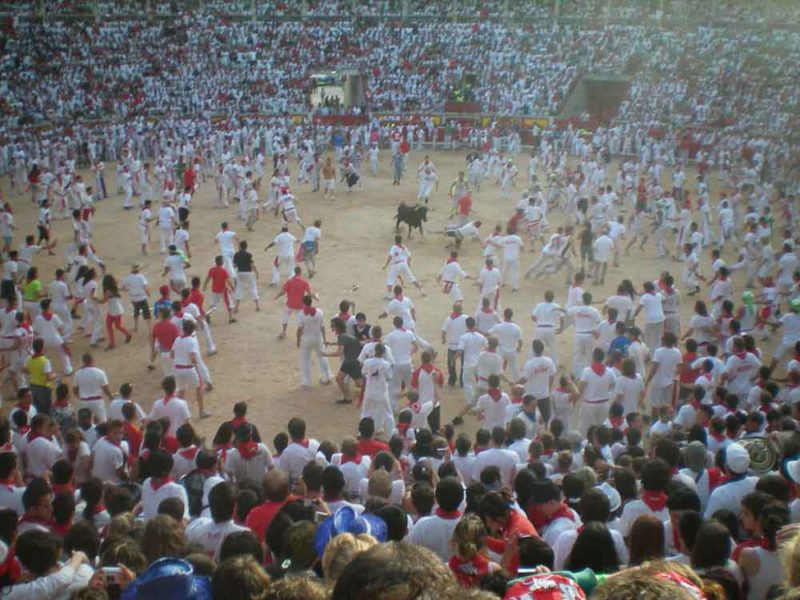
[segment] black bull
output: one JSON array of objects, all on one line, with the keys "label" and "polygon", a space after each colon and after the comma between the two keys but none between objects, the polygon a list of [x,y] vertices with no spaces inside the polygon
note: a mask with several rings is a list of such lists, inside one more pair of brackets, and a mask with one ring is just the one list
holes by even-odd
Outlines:
[{"label": "black bull", "polygon": [[408,225],[408,236],[410,239],[413,228],[419,229],[420,234],[424,237],[424,233],[422,223],[427,221],[427,217],[428,207],[419,205],[415,206],[410,206],[403,203],[398,206],[396,217],[396,231],[399,231],[401,222]]}]

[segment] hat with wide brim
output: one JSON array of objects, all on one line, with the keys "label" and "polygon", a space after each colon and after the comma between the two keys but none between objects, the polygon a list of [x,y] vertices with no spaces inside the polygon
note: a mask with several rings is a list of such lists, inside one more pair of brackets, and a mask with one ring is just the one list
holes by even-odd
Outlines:
[{"label": "hat with wide brim", "polygon": [[152,563],[135,581],[126,587],[121,600],[213,600],[211,588],[211,583],[209,578],[194,575],[193,567],[189,562],[175,558],[162,558]]},{"label": "hat with wide brim", "polygon": [[380,542],[385,542],[387,538],[387,527],[385,522],[377,516],[367,513],[358,514],[352,507],[344,506],[337,510],[334,514],[319,525],[315,538],[315,548],[318,556],[322,557],[329,541],[338,535],[344,533],[350,533],[354,535],[367,534],[375,538]]}]

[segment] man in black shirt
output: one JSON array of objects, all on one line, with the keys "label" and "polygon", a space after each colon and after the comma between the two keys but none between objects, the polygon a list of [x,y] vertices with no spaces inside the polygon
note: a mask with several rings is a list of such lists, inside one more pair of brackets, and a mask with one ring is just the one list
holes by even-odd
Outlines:
[{"label": "man in black shirt", "polygon": [[342,404],[352,404],[351,391],[346,377],[351,378],[354,382],[358,383],[362,380],[361,363],[357,360],[361,350],[361,345],[357,339],[346,334],[346,324],[341,318],[337,317],[331,320],[331,326],[337,337],[337,342],[327,342],[327,344],[337,347],[335,352],[325,353],[325,357],[342,357],[342,363],[336,377],[336,381],[344,397],[336,402]]},{"label": "man in black shirt", "polygon": [[239,244],[239,251],[234,254],[233,259],[233,264],[236,270],[236,281],[234,313],[238,313],[239,305],[243,297],[243,291],[246,287],[249,291],[249,295],[253,300],[256,307],[256,311],[260,311],[259,300],[259,296],[257,286],[258,272],[254,263],[253,255],[247,251],[247,242],[242,240]]}]

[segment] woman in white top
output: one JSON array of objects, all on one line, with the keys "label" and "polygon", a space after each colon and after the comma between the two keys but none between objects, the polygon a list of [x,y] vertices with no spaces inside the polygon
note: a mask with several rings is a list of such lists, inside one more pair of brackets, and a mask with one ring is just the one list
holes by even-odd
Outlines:
[{"label": "woman in white top", "polygon": [[632,359],[628,358],[623,360],[621,369],[622,375],[616,381],[614,393],[614,402],[620,404],[624,407],[624,415],[628,415],[632,412],[640,411],[644,401],[644,383],[642,377],[636,371],[636,365]]},{"label": "woman in white top", "polygon": [[101,302],[107,304],[107,310],[105,324],[109,339],[107,350],[113,349],[115,345],[114,329],[121,332],[126,336],[125,341],[127,343],[131,340],[132,334],[122,325],[122,317],[124,313],[124,308],[116,280],[112,275],[108,274],[104,276],[102,283],[103,291],[103,299]]},{"label": "woman in white top", "polygon": [[702,348],[717,338],[716,331],[717,326],[714,318],[708,314],[706,303],[702,299],[695,302],[694,315],[690,318],[689,327],[685,334],[681,337],[683,341],[691,337],[697,342],[699,347]]},{"label": "woman in white top", "polygon": [[85,319],[84,332],[91,330],[90,345],[96,348],[102,336],[102,313],[99,304],[101,300],[96,279],[97,275],[93,268],[89,268],[79,282],[82,289],[85,300]]},{"label": "woman in white top", "polygon": [[746,580],[747,600],[765,600],[771,587],[783,583],[783,576],[781,562],[777,549],[776,537],[779,530],[789,523],[789,512],[785,504],[778,501],[768,501],[757,516],[751,514],[747,507],[747,497],[742,501],[741,521],[744,526],[752,531],[751,539],[742,543],[737,550],[741,549],[737,563]]}]

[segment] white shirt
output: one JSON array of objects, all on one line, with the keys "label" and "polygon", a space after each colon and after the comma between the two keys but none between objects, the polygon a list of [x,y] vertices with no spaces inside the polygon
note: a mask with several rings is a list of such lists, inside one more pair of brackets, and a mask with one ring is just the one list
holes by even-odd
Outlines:
[{"label": "white shirt", "polygon": [[33,477],[41,477],[46,472],[50,470],[55,462],[61,457],[62,451],[57,441],[48,439],[44,437],[38,437],[28,443],[25,447],[24,453],[26,460],[26,475]]},{"label": "white shirt", "polygon": [[525,380],[525,394],[533,395],[537,399],[544,399],[550,396],[550,379],[555,376],[557,370],[552,360],[546,356],[540,356],[529,359],[524,365],[522,375]]},{"label": "white shirt", "polygon": [[442,327],[442,331],[445,335],[446,342],[450,350],[457,350],[461,338],[467,331],[466,322],[467,316],[462,313],[456,317],[448,316],[444,321]]},{"label": "white shirt", "polygon": [[561,313],[561,308],[557,303],[541,302],[532,310],[532,315],[536,322],[537,327],[556,327],[559,322],[559,316]]},{"label": "white shirt", "polygon": [[594,243],[594,256],[596,261],[603,263],[608,262],[615,244],[612,239],[604,234],[597,238]]},{"label": "white shirt", "polygon": [[574,306],[568,309],[568,314],[574,321],[576,335],[584,335],[593,333],[602,319],[598,310],[591,306],[584,305],[582,306]]},{"label": "white shirt", "polygon": [[496,400],[487,393],[480,396],[477,401],[477,409],[483,414],[482,426],[491,431],[496,426],[505,427],[506,421],[506,410],[510,403],[510,398],[505,392],[501,392],[500,397]]},{"label": "white shirt", "polygon": [[306,314],[305,312],[301,311],[298,317],[298,327],[302,329],[301,343],[306,344],[316,344],[322,341],[323,337],[322,329],[325,325],[323,313],[318,307],[313,315]]},{"label": "white shirt", "polygon": [[172,349],[173,358],[175,366],[184,367],[190,366],[194,364],[192,360],[192,355],[195,355],[197,359],[201,356],[198,342],[196,337],[192,336],[182,336],[175,339]]},{"label": "white shirt", "polygon": [[506,449],[490,448],[479,453],[476,458],[473,471],[473,479],[478,480],[483,469],[489,466],[497,466],[500,471],[503,484],[511,488],[516,470],[516,466],[519,458],[515,452]]},{"label": "white shirt", "polygon": [[410,298],[404,296],[402,297],[395,297],[385,306],[385,311],[390,317],[399,316],[403,319],[403,323],[405,328],[413,329],[415,325],[412,315],[412,310],[414,310],[414,305]]},{"label": "white shirt", "polygon": [[128,292],[132,302],[140,302],[147,299],[146,287],[148,284],[146,277],[140,273],[130,273],[122,280],[122,288]]},{"label": "white shirt", "polygon": [[233,255],[235,252],[234,241],[236,237],[236,233],[229,230],[217,232],[215,239],[219,243],[221,254],[226,255]]},{"label": "white shirt", "polygon": [[643,308],[645,315],[646,323],[658,323],[663,322],[665,318],[662,306],[662,296],[658,293],[646,293],[641,295],[640,300],[640,304]]},{"label": "white shirt", "polygon": [[317,242],[322,236],[321,230],[317,227],[312,225],[307,227],[304,232],[303,243],[310,242]]},{"label": "white shirt", "polygon": [[478,279],[481,286],[481,295],[485,297],[495,293],[499,288],[502,282],[502,274],[498,268],[494,267],[491,269],[484,267],[480,272]]},{"label": "white shirt", "polygon": [[273,242],[277,249],[278,255],[282,257],[294,257],[294,243],[298,240],[291,233],[282,231],[274,238]]},{"label": "white shirt", "polygon": [[411,254],[407,248],[401,245],[393,245],[390,249],[388,253],[390,260],[390,264],[398,266],[401,265],[408,265],[408,260],[411,256]]},{"label": "white shirt", "polygon": [[632,378],[624,376],[618,377],[615,385],[614,396],[622,396],[621,402],[624,408],[624,415],[638,411],[638,402],[644,389],[644,383],[642,377],[638,373]]},{"label": "white shirt", "polygon": [[468,331],[460,337],[458,344],[458,350],[463,352],[462,362],[465,367],[473,367],[477,366],[478,359],[482,350],[486,348],[488,343],[485,337],[477,331]]},{"label": "white shirt", "polygon": [[616,529],[621,533],[623,537],[627,537],[630,533],[631,528],[638,517],[647,514],[651,514],[655,516],[662,522],[669,520],[669,512],[666,506],[661,510],[657,512],[652,511],[642,500],[635,500],[626,504],[617,525]]},{"label": "white shirt", "polygon": [[307,447],[301,444],[294,442],[290,443],[281,455],[281,469],[287,473],[293,482],[299,481],[302,475],[302,471],[306,464],[315,459],[319,444],[316,440],[309,439]]},{"label": "white shirt", "polygon": [[731,510],[734,514],[738,514],[741,508],[741,501],[746,495],[755,490],[755,486],[758,479],[755,477],[747,477],[738,481],[730,481],[716,487],[711,493],[709,497],[705,512],[705,518],[710,519],[717,510],[724,509]]},{"label": "white shirt", "polygon": [[160,227],[166,229],[170,228],[177,219],[175,212],[173,208],[169,206],[162,206],[158,212],[158,222]]},{"label": "white shirt", "polygon": [[652,380],[653,384],[658,387],[666,387],[672,385],[677,375],[677,370],[682,360],[681,353],[677,348],[660,347],[655,350],[652,359],[653,363],[658,363],[658,368]]},{"label": "white shirt", "polygon": [[107,376],[103,370],[93,366],[79,368],[74,374],[73,383],[78,389],[79,400],[101,400],[103,397],[103,386],[108,385]]},{"label": "white shirt", "polygon": [[437,554],[443,562],[447,562],[452,554],[450,543],[455,528],[459,521],[459,518],[443,518],[436,515],[421,518],[413,527],[408,535],[407,541],[427,548]]},{"label": "white shirt", "polygon": [[518,235],[510,234],[502,237],[501,242],[504,252],[504,260],[511,261],[515,261],[519,259],[520,252],[523,247],[523,241]]},{"label": "white shirt", "polygon": [[634,308],[634,304],[630,297],[621,295],[613,295],[608,298],[605,303],[605,306],[609,308],[615,308],[618,313],[618,320],[625,321],[633,314]]},{"label": "white shirt", "polygon": [[504,354],[511,354],[516,353],[517,349],[522,338],[522,330],[517,324],[509,321],[505,321],[495,325],[489,329],[489,334],[497,337],[499,344],[499,350]]},{"label": "white shirt", "polygon": [[52,300],[52,305],[55,307],[65,307],[67,304],[67,300],[70,295],[68,285],[63,281],[55,280],[50,283],[48,291],[49,295]]},{"label": "white shirt", "polygon": [[365,381],[364,396],[370,398],[379,397],[383,398],[388,397],[388,381],[392,376],[392,367],[391,363],[383,358],[373,357],[365,360],[362,367],[362,371]]},{"label": "white shirt", "polygon": [[249,531],[246,527],[239,526],[231,520],[220,523],[214,522],[212,518],[200,517],[189,524],[186,528],[185,532],[188,543],[201,545],[206,553],[217,561],[218,559],[221,546],[224,540],[229,535],[241,531]]},{"label": "white shirt", "polygon": [[410,365],[412,361],[412,347],[415,342],[416,338],[413,332],[405,329],[398,329],[396,328],[385,337],[384,344],[390,348],[396,365]]},{"label": "white shirt", "polygon": [[175,281],[186,280],[184,265],[185,265],[185,260],[183,256],[179,254],[173,254],[168,256],[167,256],[164,262],[164,266],[169,272],[169,276],[170,280]]},{"label": "white shirt", "polygon": [[611,369],[606,368],[603,375],[597,375],[591,367],[585,367],[581,373],[580,382],[586,383],[583,395],[583,399],[591,403],[609,399],[611,396],[616,383],[616,377]]},{"label": "white shirt", "polygon": [[95,444],[92,449],[93,460],[92,461],[92,476],[96,477],[105,482],[115,483],[119,483],[120,479],[117,470],[125,466],[125,453],[121,446],[117,446],[112,443],[106,438],[102,436]]},{"label": "white shirt", "polygon": [[141,495],[142,509],[142,516],[146,521],[158,515],[158,507],[163,500],[175,497],[179,499],[183,502],[184,510],[184,520],[189,518],[188,506],[189,508],[188,498],[185,489],[181,484],[174,482],[165,483],[156,489],[153,488],[153,478],[147,478],[142,485]]},{"label": "white shirt", "polygon": [[172,397],[165,404],[164,398],[160,398],[155,401],[150,411],[149,416],[149,420],[156,420],[164,416],[169,417],[170,423],[169,434],[174,436],[177,429],[191,418],[191,412],[185,400],[177,397]]},{"label": "white shirt", "polygon": [[227,452],[224,468],[225,473],[231,480],[239,484],[246,483],[260,485],[266,472],[274,467],[271,453],[265,444],[259,442],[255,455],[250,458],[243,458],[235,447]]}]

